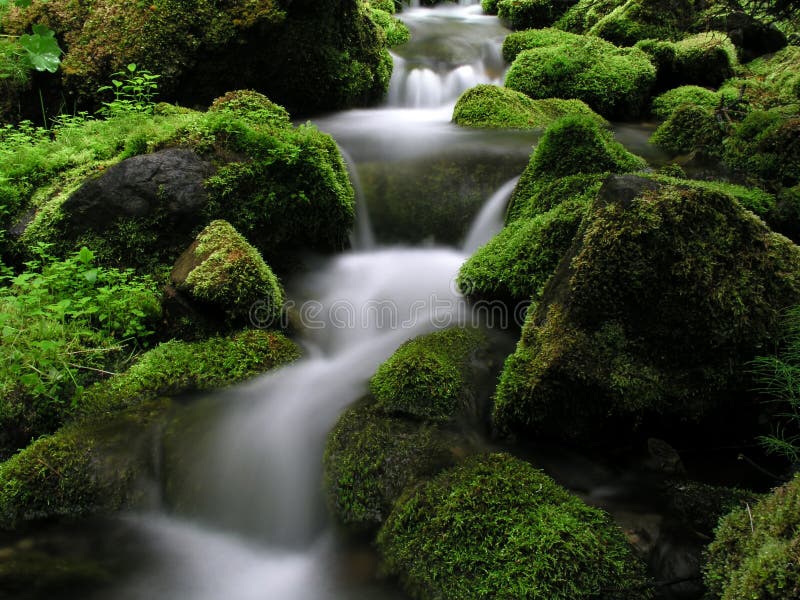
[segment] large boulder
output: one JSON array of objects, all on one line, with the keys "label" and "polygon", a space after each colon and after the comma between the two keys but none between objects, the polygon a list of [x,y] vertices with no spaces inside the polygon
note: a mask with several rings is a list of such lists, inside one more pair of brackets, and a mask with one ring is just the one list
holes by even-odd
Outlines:
[{"label": "large boulder", "polygon": [[551,29],[519,32],[509,35],[504,43],[503,53],[506,60],[514,60],[505,78],[505,85],[536,99],[549,98],[580,99],[604,117],[614,119],[634,118],[639,115],[649,95],[650,89],[655,82],[656,70],[645,53],[635,48],[620,48],[596,37],[578,35]]},{"label": "large boulder", "polygon": [[726,194],[625,175],[609,177],[585,216],[581,229],[544,291],[541,301],[529,313],[516,352],[508,358],[496,394],[493,417],[499,432],[570,438],[593,444],[609,431],[628,430],[654,418],[673,422],[698,421],[714,408],[748,406],[746,365],[778,332],[782,310],[800,302],[800,249],[784,237],[769,230],[764,223]]},{"label": "large boulder", "polygon": [[468,458],[463,465],[443,472],[431,480],[412,487],[399,499],[378,537],[384,572],[398,577],[411,597],[423,600],[438,598],[478,599],[482,598],[548,600],[590,600],[603,589],[609,598],[645,600],[652,597],[642,565],[634,558],[622,532],[603,511],[588,506],[529,464],[505,454],[488,454]]},{"label": "large boulder", "polygon": [[205,225],[216,219],[225,219],[257,248],[270,265],[279,270],[297,263],[300,251],[338,251],[346,245],[354,217],[354,193],[340,153],[332,138],[309,125],[292,126],[286,110],[251,90],[225,94],[205,113],[160,106],[158,114],[87,122],[52,140],[46,139],[0,159],[8,179],[0,188],[0,197],[7,195],[13,216],[9,229],[17,232],[23,251],[46,241],[64,254],[81,245],[89,246],[104,262],[129,267],[143,267],[153,271],[173,263]]},{"label": "large boulder", "polygon": [[[576,0],[498,0],[496,4],[496,13],[511,29],[518,30],[538,28],[551,26]],[[487,12],[492,12],[492,7],[488,6]]]},{"label": "large boulder", "polygon": [[369,9],[358,0],[328,0],[321,2],[278,0],[234,1],[221,4],[208,0],[157,0],[153,3],[122,3],[110,0],[82,4],[69,0],[37,0],[24,9],[12,8],[3,18],[4,32],[13,35],[25,33],[33,23],[41,23],[53,29],[65,52],[60,70],[44,97],[65,98],[70,106],[88,107],[96,101],[98,87],[110,84],[111,76],[131,62],[160,76],[158,83],[161,98],[191,106],[204,105],[227,90],[248,87],[267,94],[296,112],[334,108],[378,100],[384,94],[391,72],[391,61],[385,49],[386,36],[369,16]]}]

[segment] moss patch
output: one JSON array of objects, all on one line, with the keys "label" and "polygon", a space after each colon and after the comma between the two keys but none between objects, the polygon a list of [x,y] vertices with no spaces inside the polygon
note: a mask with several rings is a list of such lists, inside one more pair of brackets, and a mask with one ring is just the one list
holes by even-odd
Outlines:
[{"label": "moss patch", "polygon": [[374,406],[361,405],[349,409],[342,415],[328,437],[324,458],[324,484],[329,509],[339,523],[352,533],[361,534],[375,532],[387,518],[396,500],[407,486],[423,478],[430,476],[455,463],[460,441],[457,435],[445,432],[431,424],[420,424],[400,418],[387,416]]},{"label": "moss patch", "polygon": [[557,0],[500,0],[495,3],[497,15],[514,30],[542,28],[552,25],[565,11],[568,7],[568,2]]},{"label": "moss patch", "polygon": [[379,367],[370,382],[370,389],[376,400],[376,406],[385,413],[435,422],[447,422],[459,416],[475,412],[471,408],[469,368],[471,359],[486,343],[485,335],[474,329],[451,328],[418,337],[405,343],[386,361]]},{"label": "moss patch", "polygon": [[111,419],[93,420],[69,425],[53,435],[42,438],[0,465],[0,527],[11,530],[26,521],[56,517],[75,518],[92,514],[113,512],[125,508],[145,506],[149,500],[147,481],[153,474],[151,466],[153,426],[161,420],[168,405],[168,401],[157,401],[120,414]]},{"label": "moss patch", "polygon": [[475,598],[569,600],[595,598],[599,589],[614,590],[614,597],[641,600],[651,597],[651,591],[646,587],[642,566],[633,558],[622,533],[603,512],[587,506],[530,465],[507,455],[495,454],[471,457],[463,465],[444,472],[428,482],[409,490],[398,502],[377,538],[385,572],[398,577],[407,591],[415,598]]},{"label": "moss patch", "polygon": [[733,75],[738,62],[735,48],[727,35],[720,32],[705,32],[674,42],[655,40],[645,40],[637,43],[636,47],[642,49],[651,59],[657,70],[657,88],[667,89],[682,85],[698,85],[714,87],[718,86]]},{"label": "moss patch", "polygon": [[171,276],[180,291],[185,291],[192,299],[214,307],[222,312],[229,323],[244,322],[257,302],[262,304],[259,314],[260,324],[267,323],[278,324],[284,300],[283,291],[277,278],[255,249],[227,221],[217,220],[209,224],[199,235],[195,242],[179,260]]},{"label": "moss patch", "polygon": [[756,504],[749,507],[739,507],[721,520],[714,539],[708,549],[708,560],[705,570],[705,582],[714,598],[725,600],[748,598],[763,600],[774,600],[797,597],[800,593],[800,539],[797,534],[800,523],[800,475]]},{"label": "moss patch", "polygon": [[142,355],[135,364],[126,371],[86,389],[77,399],[78,410],[84,414],[97,414],[117,410],[155,397],[222,387],[239,382],[296,359],[300,355],[297,346],[279,333],[259,330],[249,330],[224,338],[212,338],[197,342],[183,342],[175,340],[163,343]]},{"label": "moss patch", "polygon": [[581,36],[555,30],[543,30],[530,32],[519,32],[513,42],[505,41],[504,54],[507,60],[515,54],[511,47],[522,50],[516,56],[506,76],[505,85],[536,99],[552,97],[581,100],[606,118],[634,118],[641,112],[655,79],[656,71],[647,56],[640,49],[620,48],[592,36]]},{"label": "moss patch", "polygon": [[510,89],[487,84],[481,84],[466,91],[460,96],[454,109],[453,122],[459,125],[473,127],[529,129],[545,128],[561,117],[574,114],[579,114],[593,117],[600,123],[605,124],[605,120],[594,112],[584,103],[578,100],[546,99],[534,100],[523,94]]},{"label": "moss patch", "polygon": [[700,151],[704,156],[716,157],[720,155],[722,142],[725,135],[725,130],[713,110],[694,104],[682,104],[675,109],[666,121],[659,126],[650,138],[651,143],[674,155]]}]

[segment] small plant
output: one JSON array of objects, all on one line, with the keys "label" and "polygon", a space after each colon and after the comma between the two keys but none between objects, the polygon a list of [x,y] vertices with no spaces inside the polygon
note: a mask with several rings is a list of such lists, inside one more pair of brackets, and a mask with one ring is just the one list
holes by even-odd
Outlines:
[{"label": "small plant", "polygon": [[154,99],[158,91],[158,80],[161,76],[144,69],[139,69],[135,63],[129,63],[124,70],[112,73],[111,85],[102,86],[98,89],[98,93],[113,91],[114,99],[109,102],[103,102],[103,108],[99,111],[103,116],[110,117],[122,114],[135,113],[152,114],[155,106]]},{"label": "small plant", "polygon": [[768,396],[770,403],[774,403],[778,408],[773,434],[759,437],[759,441],[768,453],[780,455],[788,459],[791,464],[796,465],[800,463],[800,305],[787,312],[785,323],[785,338],[782,351],[774,355],[757,357],[752,363],[753,373],[759,385],[758,390]]},{"label": "small plant", "polygon": [[[57,70],[60,64],[62,51],[57,42],[54,31],[41,24],[34,24],[31,29],[32,33],[18,36],[6,35],[0,36],[12,42],[13,51],[21,58],[20,63],[31,69],[53,73]],[[22,9],[28,8],[33,0],[0,0],[0,18],[10,5]],[[0,71],[0,76],[4,75]]]}]

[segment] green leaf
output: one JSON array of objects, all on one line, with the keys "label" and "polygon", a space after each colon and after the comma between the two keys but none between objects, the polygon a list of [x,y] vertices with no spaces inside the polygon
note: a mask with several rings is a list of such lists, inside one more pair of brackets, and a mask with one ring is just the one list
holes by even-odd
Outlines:
[{"label": "green leaf", "polygon": [[84,272],[82,274],[86,281],[90,283],[95,283],[97,279],[98,275],[98,269],[94,268],[96,269],[91,269]]},{"label": "green leaf", "polygon": [[83,246],[80,250],[77,255],[78,259],[81,263],[85,265],[90,263],[94,258],[94,253],[85,246]]},{"label": "green leaf", "polygon": [[26,52],[28,60],[33,68],[38,71],[47,71],[53,73],[58,69],[62,52],[57,42],[53,31],[43,25],[34,25],[32,28],[34,34],[27,34],[20,36],[19,41],[20,44]]}]

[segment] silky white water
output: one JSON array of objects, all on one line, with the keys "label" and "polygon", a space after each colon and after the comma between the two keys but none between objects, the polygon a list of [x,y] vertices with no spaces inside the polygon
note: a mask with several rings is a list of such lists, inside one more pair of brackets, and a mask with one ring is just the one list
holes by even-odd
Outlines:
[{"label": "silky white water", "polygon": [[[318,120],[318,127],[333,134],[342,148],[360,202],[353,251],[320,262],[305,275],[288,283],[289,296],[302,323],[303,358],[294,364],[240,386],[198,400],[186,410],[198,413],[183,450],[192,457],[180,477],[184,490],[168,501],[182,508],[177,512],[130,517],[129,522],[146,538],[150,560],[112,593],[121,600],[165,598],[172,600],[336,600],[396,597],[393,591],[364,583],[340,581],[336,564],[337,546],[328,530],[321,492],[321,460],[325,438],[341,411],[366,392],[368,379],[402,342],[420,334],[468,320],[470,313],[453,280],[467,255],[460,249],[439,247],[380,247],[371,233],[357,167],[366,155],[385,160],[405,151],[419,156],[422,148],[453,147],[455,136],[504,149],[509,139],[527,154],[531,142],[466,133],[449,124],[452,105],[462,90],[479,82],[496,80],[491,64],[497,57],[500,26],[474,3],[433,9],[413,8],[402,15],[423,47],[437,29],[448,55],[420,63],[421,50],[410,44],[405,58],[398,56],[389,102],[398,106],[338,113]],[[492,219],[479,225],[479,238],[487,238],[502,209],[495,200]],[[511,190],[500,190],[506,199]]]}]

